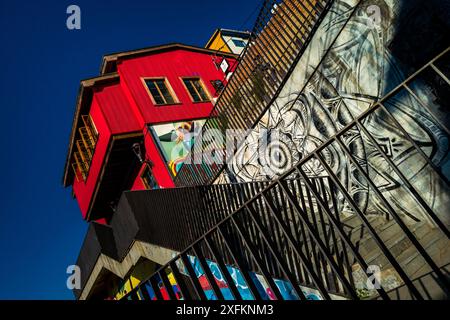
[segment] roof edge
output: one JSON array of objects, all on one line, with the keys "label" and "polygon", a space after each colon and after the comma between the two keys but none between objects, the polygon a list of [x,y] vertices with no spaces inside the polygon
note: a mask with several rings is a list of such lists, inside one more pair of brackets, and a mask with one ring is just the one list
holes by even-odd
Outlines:
[{"label": "roof edge", "polygon": [[211,36],[208,41],[205,45],[205,48],[209,47],[210,45],[217,36],[219,33],[221,29],[219,28],[217,28]]},{"label": "roof edge", "polygon": [[238,58],[238,55],[231,53],[222,52],[215,50],[189,45],[178,43],[169,43],[169,44],[153,46],[134,50],[107,54],[103,56],[100,71],[101,75],[107,74],[112,69],[112,65],[120,59],[128,59],[147,55],[147,54],[176,49],[182,49],[200,52],[212,54],[216,55],[220,55],[227,56],[231,58]]},{"label": "roof edge", "polygon": [[65,188],[69,186],[68,178],[70,162],[71,157],[73,149],[74,141],[76,133],[76,128],[80,118],[81,114],[81,110],[82,106],[87,98],[88,94],[93,94],[87,90],[97,85],[105,85],[120,79],[118,73],[111,73],[106,75],[85,79],[80,81],[80,85],[78,93],[75,111],[72,126],[71,132],[69,138],[69,146],[64,168],[62,183]]},{"label": "roof edge", "polygon": [[205,45],[205,47],[208,47],[216,37],[219,33],[221,34],[225,33],[234,34],[242,36],[246,35],[249,39],[251,36],[251,32],[249,31],[242,31],[230,29],[221,28],[217,28],[212,35],[208,41]]}]

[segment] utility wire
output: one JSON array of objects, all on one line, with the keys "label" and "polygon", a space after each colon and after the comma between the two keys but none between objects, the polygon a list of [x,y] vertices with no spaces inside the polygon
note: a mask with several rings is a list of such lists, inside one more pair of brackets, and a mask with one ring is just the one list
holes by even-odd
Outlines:
[{"label": "utility wire", "polygon": [[[254,8],[254,9],[250,14],[245,20],[239,28],[238,30],[242,30],[242,29],[249,21],[252,17],[258,10],[261,6],[262,5],[259,5]],[[232,40],[232,38],[231,38],[226,42],[220,48],[215,51],[218,52],[225,47],[228,43],[228,42]],[[264,6],[264,1],[262,1],[263,3]],[[250,32],[249,32],[250,34],[252,33]]]},{"label": "utility wire", "polygon": [[[238,30],[240,30],[245,26],[254,15],[256,12],[260,11],[264,8],[266,0],[262,0],[262,4],[256,6],[241,25]],[[233,63],[233,64],[228,68],[233,69],[238,62],[239,62],[246,50],[243,50],[239,56]],[[215,50],[215,52],[214,56],[217,57],[217,53],[227,45],[232,39],[231,37],[229,40],[224,43],[221,47]],[[251,40],[252,32],[247,32],[250,34],[248,42]],[[224,79],[226,79],[226,75],[224,75]],[[248,47],[249,43],[246,44]]]}]

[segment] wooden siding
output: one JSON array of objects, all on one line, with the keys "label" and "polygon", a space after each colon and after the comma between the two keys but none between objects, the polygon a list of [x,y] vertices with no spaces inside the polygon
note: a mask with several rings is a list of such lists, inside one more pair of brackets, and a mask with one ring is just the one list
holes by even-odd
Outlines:
[{"label": "wooden siding", "polygon": [[133,112],[132,108],[126,96],[123,92],[120,85],[116,84],[117,85],[108,86],[99,91],[94,94],[94,98],[98,103],[100,105],[105,118],[108,124],[109,129],[112,134],[117,134],[138,131],[142,128],[136,116]]},{"label": "wooden siding", "polygon": [[[211,102],[193,103],[189,95],[182,82],[181,77],[201,77],[209,93],[213,95],[215,90],[209,81],[214,80],[224,80],[225,76],[223,72],[217,69],[213,62],[213,56],[203,53],[181,50],[175,50],[154,55],[127,60],[122,61],[118,66],[118,71],[121,79],[128,88],[137,105],[145,123],[153,123],[175,122],[183,120],[208,117],[212,110],[213,106]],[[144,85],[141,79],[145,77],[165,77],[175,93],[180,103],[168,106],[155,106],[150,98],[148,90]],[[234,64],[231,60],[229,64]]]}]

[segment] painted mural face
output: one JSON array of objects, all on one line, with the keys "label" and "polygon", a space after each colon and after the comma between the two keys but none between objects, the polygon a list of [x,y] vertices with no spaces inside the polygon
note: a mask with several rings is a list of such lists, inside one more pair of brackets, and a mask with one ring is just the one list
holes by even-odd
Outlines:
[{"label": "painted mural face", "polygon": [[[308,61],[301,60],[277,99],[263,117],[247,140],[237,152],[233,162],[228,169],[231,177],[222,176],[218,182],[266,180],[277,178],[331,137],[404,80],[411,70],[398,61],[390,49],[390,42],[396,34],[396,23],[403,1],[364,1],[353,17],[346,23],[352,8],[351,1],[339,1],[335,4],[336,14],[321,25],[310,47],[318,46],[315,52],[324,52],[330,45],[333,38],[338,37],[322,61],[315,61],[316,57],[308,51],[304,53]],[[449,176],[449,138],[443,129],[422,105],[437,92],[429,84],[418,81],[412,85],[417,96],[423,97],[424,101],[418,101],[403,91],[395,97],[384,103],[389,112],[378,110],[360,121],[377,143],[414,187],[419,190],[423,199],[448,225],[450,220],[446,210],[450,203],[448,186],[432,170],[421,153],[416,149],[398,126],[398,122],[426,155]],[[343,137],[343,141],[359,164],[395,210],[404,214],[405,218],[414,221],[426,219],[425,213],[369,137],[358,126],[353,126]],[[385,215],[388,211],[371,189],[365,179],[337,144],[332,144],[321,154],[346,188],[359,208],[367,214]],[[272,170],[266,170],[253,150],[262,130],[278,132],[280,142],[278,147],[279,161],[269,164]],[[303,167],[307,175],[312,177],[327,176],[326,172],[317,161],[310,161]],[[376,4],[381,17],[376,24],[368,7]],[[353,214],[348,205],[341,197],[339,205],[342,213]],[[303,87],[295,79],[312,76]],[[315,73],[314,63],[320,65]]]},{"label": "painted mural face", "polygon": [[185,161],[187,156],[191,149],[194,142],[194,138],[199,134],[202,127],[206,120],[196,120],[193,121],[173,123],[151,126],[150,128],[163,156],[170,172],[174,176],[176,176],[179,170]]}]

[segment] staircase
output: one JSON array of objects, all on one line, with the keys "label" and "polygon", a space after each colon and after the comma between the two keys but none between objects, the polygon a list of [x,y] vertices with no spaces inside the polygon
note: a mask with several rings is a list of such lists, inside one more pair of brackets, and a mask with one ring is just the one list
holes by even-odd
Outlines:
[{"label": "staircase", "polygon": [[[430,268],[424,259],[403,232],[397,223],[392,219],[388,219],[382,216],[375,216],[368,219],[388,249],[396,258],[399,264],[407,275],[412,279],[418,279],[431,272]],[[347,233],[354,243],[358,243],[358,250],[368,265],[374,265],[381,266],[383,270],[381,274],[381,284],[388,292],[404,286],[403,281],[395,271],[389,261],[381,251],[374,240],[363,226],[358,223],[358,219],[353,216],[342,221]],[[450,244],[449,239],[436,228],[425,222],[415,222],[407,225],[417,240],[421,243],[425,250],[441,269],[450,263]],[[431,277],[427,277],[419,288],[419,290],[423,296],[437,299],[442,298],[442,293],[438,290],[433,290],[437,292],[427,292],[423,287],[427,288],[436,286],[436,281]],[[354,281],[357,287],[364,287],[363,276],[364,273],[359,264],[352,265],[354,272]],[[378,298],[376,292],[368,290],[361,290],[361,297],[373,297]],[[443,273],[448,273],[444,269]]]},{"label": "staircase", "polygon": [[[338,211],[342,206],[337,199],[339,185],[335,184],[329,177],[306,178],[301,176],[291,177],[272,182],[229,185],[212,185],[202,193],[202,219],[190,222],[191,227],[196,225],[199,232],[203,231],[203,235],[126,296],[127,299],[158,299],[161,283],[167,292],[166,298],[182,299],[223,299],[227,296],[237,299],[391,299],[408,296],[415,299],[440,299],[448,297],[448,273],[445,268],[450,262],[449,239],[443,231],[426,221],[414,221],[402,217],[400,223],[390,215],[364,215],[356,210],[352,215]],[[366,272],[370,267],[379,267],[380,274],[376,273],[379,287],[367,287],[367,281],[373,274],[374,270]],[[175,278],[175,283],[168,282],[169,277]]]}]

